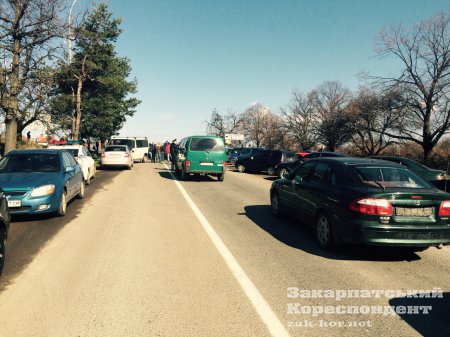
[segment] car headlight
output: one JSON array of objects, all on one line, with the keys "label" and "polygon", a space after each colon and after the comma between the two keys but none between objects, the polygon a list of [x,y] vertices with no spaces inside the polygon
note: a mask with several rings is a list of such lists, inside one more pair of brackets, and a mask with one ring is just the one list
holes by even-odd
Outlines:
[{"label": "car headlight", "polygon": [[34,189],[32,190],[31,195],[32,197],[43,196],[51,194],[55,191],[55,185],[51,184],[47,185],[45,185]]}]

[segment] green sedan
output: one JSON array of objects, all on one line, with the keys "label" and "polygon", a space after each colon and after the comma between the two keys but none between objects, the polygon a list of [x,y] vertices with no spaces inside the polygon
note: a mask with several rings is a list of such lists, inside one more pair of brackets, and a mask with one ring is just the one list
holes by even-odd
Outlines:
[{"label": "green sedan", "polygon": [[407,246],[416,249],[450,243],[450,194],[438,189],[402,165],[382,160],[354,158],[321,158],[308,161],[303,164],[287,178],[274,181],[271,187],[270,194],[272,213],[276,216],[288,214],[314,227],[317,241],[320,246],[328,249],[339,243],[359,243],[373,245]]}]

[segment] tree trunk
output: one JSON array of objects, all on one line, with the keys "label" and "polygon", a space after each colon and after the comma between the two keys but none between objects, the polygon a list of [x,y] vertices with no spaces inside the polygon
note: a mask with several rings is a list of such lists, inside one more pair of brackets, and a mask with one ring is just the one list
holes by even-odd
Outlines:
[{"label": "tree trunk", "polygon": [[73,126],[75,127],[72,131],[72,139],[74,140],[78,140],[79,138],[80,127],[81,121],[81,97],[83,82],[81,76],[78,80],[77,90],[76,97],[76,108]]},{"label": "tree trunk", "polygon": [[[7,113],[5,117],[5,153],[6,153],[16,148],[17,136],[17,127],[18,105],[18,97],[20,89],[20,69],[19,65],[21,48],[20,47],[20,38],[17,31],[13,32],[13,55],[11,67],[10,80],[11,85],[10,94],[8,98],[9,104]],[[16,1],[15,6],[15,21],[19,21],[20,11],[20,5]]]}]

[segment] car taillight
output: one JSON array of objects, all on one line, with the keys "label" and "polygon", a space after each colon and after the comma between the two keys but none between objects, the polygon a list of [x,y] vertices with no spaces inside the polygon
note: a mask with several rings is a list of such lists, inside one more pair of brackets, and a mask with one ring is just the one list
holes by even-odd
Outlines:
[{"label": "car taillight", "polygon": [[439,206],[439,211],[438,215],[441,216],[450,216],[450,200],[444,200],[446,201],[442,201],[440,207]]},{"label": "car taillight", "polygon": [[124,157],[128,158],[129,156],[129,155],[126,151],[124,154]]},{"label": "car taillight", "polygon": [[436,178],[439,180],[445,180],[445,175],[440,175]]},{"label": "car taillight", "polygon": [[227,162],[225,161],[223,161],[222,166],[225,167],[227,166]]},{"label": "car taillight", "polygon": [[189,171],[190,169],[191,162],[188,160],[186,160],[185,163],[185,167],[186,171]]},{"label": "car taillight", "polygon": [[349,209],[359,213],[366,214],[384,216],[393,216],[393,207],[387,199],[365,198],[361,198],[363,199],[358,199],[354,201],[349,205]]},{"label": "car taillight", "polygon": [[105,157],[106,156],[105,152],[102,152],[101,155],[101,157]]}]

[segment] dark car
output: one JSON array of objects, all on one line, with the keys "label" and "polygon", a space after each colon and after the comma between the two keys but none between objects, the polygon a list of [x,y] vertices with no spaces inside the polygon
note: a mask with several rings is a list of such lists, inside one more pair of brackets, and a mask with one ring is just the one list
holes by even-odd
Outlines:
[{"label": "dark car", "polygon": [[334,152],[315,152],[313,153],[309,153],[299,157],[297,161],[288,162],[284,162],[279,164],[275,167],[275,173],[278,177],[282,178],[286,178],[302,163],[307,160],[322,157],[347,157],[347,155],[342,153]]},{"label": "dark car", "polygon": [[272,150],[261,150],[254,155],[243,157],[239,157],[235,165],[236,169],[240,172],[267,172],[268,175],[275,175],[275,168],[279,163],[286,162],[293,162],[297,161],[297,156],[294,152],[290,151]]},{"label": "dark car", "polygon": [[446,171],[440,170],[432,169],[413,160],[408,158],[395,156],[377,156],[370,158],[380,159],[398,163],[407,167],[415,173],[424,179],[430,182],[435,186],[442,190],[447,191],[450,189],[450,186],[447,187]]},{"label": "dark car", "polygon": [[10,218],[7,201],[5,193],[0,188],[0,275],[1,275],[5,263],[6,243],[9,228]]},{"label": "dark car", "polygon": [[237,153],[228,156],[227,161],[229,164],[234,165],[239,158],[244,157],[248,157],[254,155],[258,152],[265,149],[261,148],[241,148],[241,150]]},{"label": "dark car", "polygon": [[321,247],[330,248],[336,243],[358,243],[376,245],[410,246],[416,249],[450,243],[450,194],[439,190],[407,168],[398,164],[382,160],[350,158],[320,158],[305,162],[292,174],[291,179],[279,179],[273,183],[270,192],[272,213],[276,216],[287,212],[315,228],[316,238]]}]

